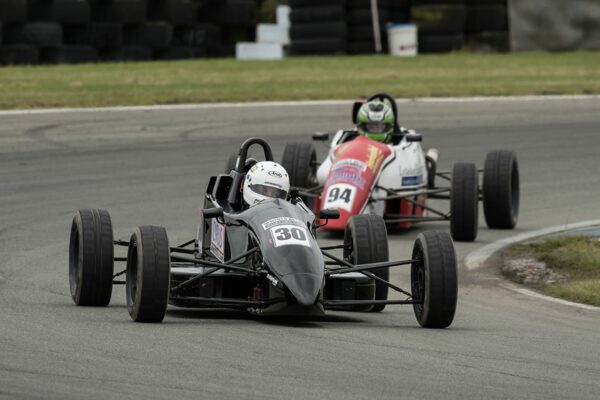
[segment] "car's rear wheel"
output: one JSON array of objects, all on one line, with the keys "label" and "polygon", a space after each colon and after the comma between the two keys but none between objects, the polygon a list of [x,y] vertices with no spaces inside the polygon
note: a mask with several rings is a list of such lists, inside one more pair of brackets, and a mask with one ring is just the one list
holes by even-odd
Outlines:
[{"label": "car's rear wheel", "polygon": [[84,209],[77,212],[73,219],[70,236],[69,255],[69,279],[71,296],[76,304],[82,306],[107,306],[111,299],[114,268],[113,251],[113,235],[111,219],[109,214],[106,210]]},{"label": "car's rear wheel", "polygon": [[[285,168],[289,175],[290,179],[290,185],[297,188],[304,189],[310,188],[316,185],[316,167],[317,163],[316,156],[316,151],[311,143],[297,142],[289,142],[284,149],[281,165]],[[314,209],[314,198],[307,196],[300,196],[310,209]]]},{"label": "car's rear wheel", "polygon": [[519,212],[520,192],[519,174],[517,158],[512,151],[504,150],[490,152],[487,154],[484,167],[483,180],[483,205],[486,222],[489,228],[504,229],[512,229],[516,226]]},{"label": "car's rear wheel", "polygon": [[476,166],[470,163],[458,163],[453,166],[451,182],[450,215],[450,226],[453,239],[459,241],[475,241],[478,229],[478,174]]},{"label": "car's rear wheel", "polygon": [[[379,262],[385,262],[389,260],[388,251],[388,247],[387,232],[384,220],[380,216],[372,214],[364,214],[351,217],[345,230],[344,239],[344,244],[349,245],[344,248],[344,258],[354,264],[363,264]],[[388,296],[388,287],[380,282],[375,282],[375,300],[387,300]],[[379,268],[370,271],[376,276],[386,281],[389,281],[389,268]],[[370,311],[381,312],[386,306],[381,304],[369,307]]]},{"label": "car's rear wheel", "polygon": [[132,234],[128,248],[126,280],[126,300],[129,313],[132,319],[137,322],[162,322],[166,312],[170,279],[170,250],[166,231],[163,227],[149,226],[141,226]]},{"label": "car's rear wheel", "polygon": [[446,232],[428,231],[419,235],[415,241],[413,249],[412,259],[417,261],[411,266],[411,282],[412,298],[422,303],[412,305],[416,319],[421,326],[427,328],[444,328],[449,326],[453,321],[456,309],[457,297],[457,282],[456,257],[453,243],[451,238]]}]

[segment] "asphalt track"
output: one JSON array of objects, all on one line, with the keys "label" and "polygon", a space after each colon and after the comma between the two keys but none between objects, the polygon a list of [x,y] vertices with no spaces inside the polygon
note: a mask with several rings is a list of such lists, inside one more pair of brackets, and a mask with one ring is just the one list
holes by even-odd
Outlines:
[{"label": "asphalt track", "polygon": [[[315,320],[256,319],[237,312],[169,309],[163,325],[133,324],[126,311],[122,287],[115,290],[110,308],[82,308],[74,306],[69,295],[67,276],[68,231],[74,210],[86,207],[108,208],[112,214],[116,237],[127,238],[135,226],[145,224],[165,225],[172,243],[188,240],[195,230],[197,212],[209,175],[220,172],[229,153],[236,149],[242,138],[256,135],[268,139],[279,156],[287,140],[306,138],[314,130],[329,130],[349,125],[349,105],[145,111],[0,116],[0,398],[104,399],[108,398],[295,399],[509,399],[600,399],[600,313],[552,303],[514,293],[498,286],[502,280],[491,267],[469,272],[461,267],[458,313],[450,330],[419,329],[410,307],[389,307],[382,313],[332,313],[327,318]],[[425,134],[424,147],[438,147],[443,168],[457,161],[483,162],[486,151],[498,148],[514,149],[518,153],[522,180],[522,213],[516,231],[488,231],[481,216],[477,243],[456,243],[459,257],[492,241],[539,228],[597,218],[600,212],[600,100],[587,100],[443,102],[411,103],[401,106],[402,123]],[[407,257],[416,234],[424,228],[448,229],[446,224],[436,224],[389,236],[393,258]],[[406,272],[395,271],[392,280],[406,282]]]}]

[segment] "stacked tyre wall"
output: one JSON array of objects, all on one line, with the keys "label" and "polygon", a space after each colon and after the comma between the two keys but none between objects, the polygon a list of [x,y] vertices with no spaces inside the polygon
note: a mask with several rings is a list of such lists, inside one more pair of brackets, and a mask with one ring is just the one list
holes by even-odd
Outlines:
[{"label": "stacked tyre wall", "polygon": [[254,39],[260,0],[4,0],[0,0],[0,64],[72,63],[106,61],[131,61],[159,59],[180,59],[206,57],[233,56],[236,42]]},{"label": "stacked tyre wall", "polygon": [[[440,53],[464,49],[479,51],[509,51],[509,45],[507,0],[377,0],[377,11],[383,52],[387,52],[387,23],[414,23],[418,26],[419,53]],[[292,54],[323,54],[326,50],[321,39],[334,38],[345,40],[346,54],[372,54],[376,52],[374,36],[372,7],[371,0],[288,0],[292,9],[290,38],[292,42]],[[344,46],[338,43],[337,48],[327,54],[341,53]],[[312,38],[313,42],[306,42],[312,32],[319,32],[320,36]],[[303,51],[295,51],[299,42]]]},{"label": "stacked tyre wall", "polygon": [[288,0],[291,8],[290,17],[290,55],[346,54],[348,46],[348,37],[347,33],[345,0]]}]

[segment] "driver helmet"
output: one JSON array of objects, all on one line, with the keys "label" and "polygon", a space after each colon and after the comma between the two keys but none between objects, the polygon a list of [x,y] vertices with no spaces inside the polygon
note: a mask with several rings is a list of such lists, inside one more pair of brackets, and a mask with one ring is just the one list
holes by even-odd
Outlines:
[{"label": "driver helmet", "polygon": [[391,140],[395,121],[393,111],[389,105],[380,101],[371,101],[366,103],[359,109],[357,119],[357,127],[359,134],[364,135],[374,140],[385,143],[389,143]]},{"label": "driver helmet", "polygon": [[273,198],[286,199],[290,188],[289,177],[287,172],[280,164],[270,161],[261,161],[252,166],[246,175],[243,187],[243,200],[248,206],[252,206],[268,198]]}]

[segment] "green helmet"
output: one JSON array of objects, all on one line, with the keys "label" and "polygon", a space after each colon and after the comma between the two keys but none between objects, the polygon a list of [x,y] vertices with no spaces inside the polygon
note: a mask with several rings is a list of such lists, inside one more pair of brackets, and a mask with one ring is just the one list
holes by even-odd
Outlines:
[{"label": "green helmet", "polygon": [[385,103],[380,101],[373,101],[365,103],[359,110],[357,118],[357,127],[360,134],[365,135],[374,140],[385,143],[389,143],[391,140],[395,120],[391,107]]}]

